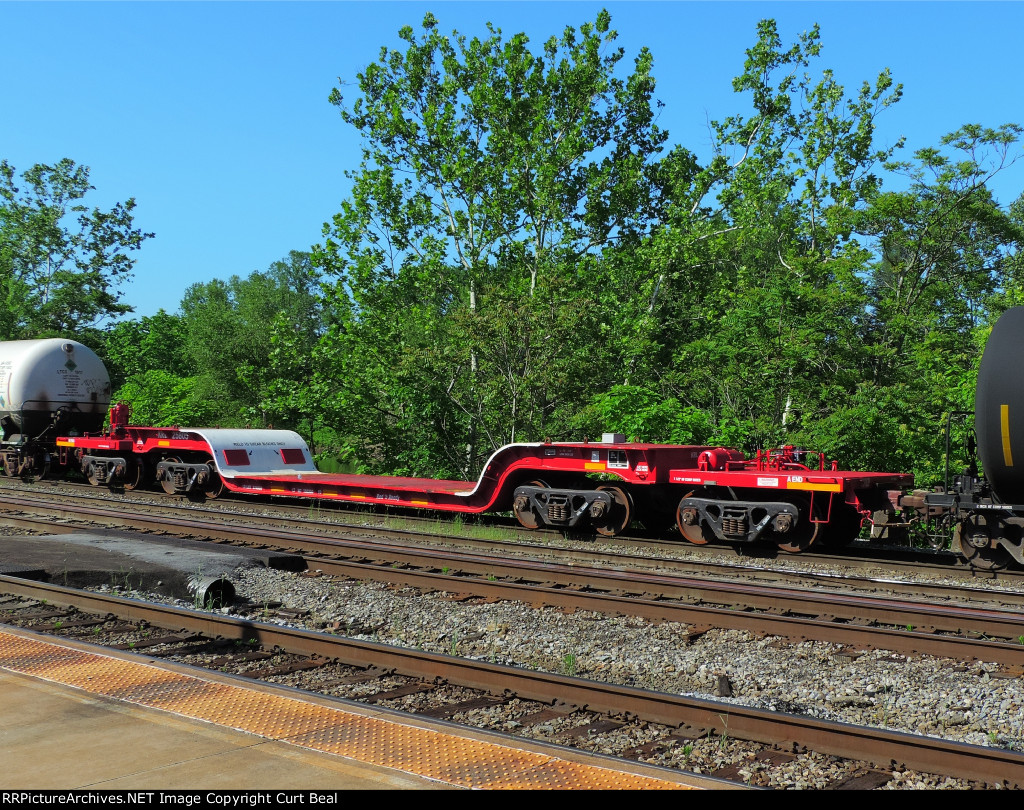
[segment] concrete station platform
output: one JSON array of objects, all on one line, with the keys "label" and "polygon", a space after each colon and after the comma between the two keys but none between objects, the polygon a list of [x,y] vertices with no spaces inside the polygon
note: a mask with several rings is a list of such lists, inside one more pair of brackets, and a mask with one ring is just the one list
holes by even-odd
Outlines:
[{"label": "concrete station platform", "polygon": [[726,783],[640,764],[625,764],[583,753],[429,721],[271,685],[251,683],[213,673],[0,626],[0,790],[201,790],[514,789],[676,789],[725,787]]}]

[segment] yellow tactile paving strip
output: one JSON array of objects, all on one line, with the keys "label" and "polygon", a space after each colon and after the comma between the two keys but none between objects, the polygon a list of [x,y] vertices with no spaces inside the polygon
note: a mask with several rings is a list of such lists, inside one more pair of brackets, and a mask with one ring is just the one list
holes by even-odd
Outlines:
[{"label": "yellow tactile paving strip", "polygon": [[458,786],[477,789],[686,789],[686,785],[564,760],[553,756],[398,723],[382,717],[369,717],[336,708],[162,669],[145,663],[126,660],[0,631],[0,668],[74,687],[99,695],[208,722],[317,751],[334,754],[372,765],[388,767]]}]

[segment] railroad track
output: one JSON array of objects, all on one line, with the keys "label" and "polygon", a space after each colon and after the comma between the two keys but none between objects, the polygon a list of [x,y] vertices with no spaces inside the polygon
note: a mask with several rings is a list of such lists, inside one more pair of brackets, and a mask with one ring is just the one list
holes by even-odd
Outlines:
[{"label": "railroad track", "polygon": [[[958,778],[982,785],[1012,787],[1024,786],[1024,755],[1016,752],[745,707],[741,705],[640,690],[634,688],[372,643],[242,618],[187,610],[0,576],[0,623],[47,635],[63,635],[140,654],[152,660],[176,661],[254,679],[263,678],[393,708],[410,707],[418,715],[460,720],[491,709],[503,724],[510,706],[521,735],[543,726],[555,729],[558,743],[612,747],[616,756],[641,760],[665,749],[685,749],[706,740],[746,745],[745,761],[767,768],[810,754],[848,760],[842,781],[857,780],[860,786],[883,784],[894,769],[910,769]],[[749,778],[749,768],[730,767],[710,775],[720,778]]]},{"label": "railroad track", "polygon": [[[389,523],[366,523],[373,517],[354,522],[327,522],[303,516],[283,518],[275,511],[267,515],[234,512],[193,506],[179,507],[180,499],[163,496],[158,503],[130,503],[130,512],[125,512],[125,503],[97,497],[76,497],[73,506],[63,497],[19,490],[18,494],[0,494],[0,509],[38,511],[59,518],[90,517],[96,524],[114,527],[131,525],[141,531],[158,531],[163,522],[184,526],[205,516],[219,524],[251,526],[254,521],[292,531],[296,536],[387,539],[411,546],[455,547],[478,551],[494,556],[522,555],[559,559],[570,553],[574,562],[625,568],[669,568],[675,573],[717,577],[765,579],[765,575],[798,587],[804,581],[816,587],[828,587],[828,577],[799,568],[807,562],[816,567],[832,565],[849,573],[840,578],[843,590],[888,591],[897,594],[916,594],[939,601],[990,601],[985,589],[969,588],[966,583],[978,579],[969,568],[952,566],[949,555],[940,555],[942,561],[927,563],[907,561],[880,564],[876,559],[844,556],[789,556],[766,572],[766,563],[753,553],[737,557],[735,551],[675,544],[657,544],[636,551],[630,543],[630,553],[595,547],[596,543],[569,543],[552,535],[540,543],[523,540],[524,532],[516,532],[516,540],[485,538],[419,529],[396,528]],[[1018,572],[994,572],[1006,587],[1008,607],[1022,607],[1009,588],[1024,588],[1024,577]],[[937,577],[955,584],[933,584],[917,579],[913,584],[900,581],[900,577]],[[656,556],[646,552],[651,548],[676,552],[671,556]],[[870,573],[857,577],[850,571],[866,571]],[[146,522],[144,515],[154,516],[156,522]],[[436,528],[436,521],[424,525]]]},{"label": "railroad track", "polygon": [[735,547],[719,545],[695,546],[674,536],[668,538],[647,533],[598,538],[547,529],[525,532],[515,520],[494,515],[453,520],[450,515],[423,516],[412,513],[397,514],[330,501],[299,504],[283,499],[235,499],[227,497],[203,504],[159,492],[139,491],[119,495],[78,482],[46,481],[25,485],[19,480],[0,477],[0,493],[11,493],[12,497],[51,499],[56,491],[71,493],[77,503],[130,503],[132,510],[174,510],[176,504],[188,504],[178,511],[217,515],[229,520],[235,517],[252,518],[255,508],[264,509],[269,520],[305,526],[312,532],[346,530],[425,542],[448,543],[491,549],[495,553],[521,553],[523,548],[541,550],[572,543],[573,552],[590,561],[615,556],[606,549],[621,548],[653,554],[684,554],[696,558],[696,565],[719,564],[724,566],[778,560],[784,563],[832,565],[875,573],[885,571],[894,576],[939,576],[961,582],[1001,582],[1024,585],[1024,570],[983,571],[971,568],[958,554],[902,546],[884,548],[857,544],[833,552],[817,548],[800,555],[785,555],[773,547],[753,545]]},{"label": "railroad track", "polygon": [[[312,538],[306,534],[249,524],[225,526],[205,520],[122,515],[104,507],[72,508],[45,506],[53,514],[75,518],[75,525],[56,526],[49,519],[35,525],[41,531],[74,531],[80,521],[102,519],[148,531],[171,531],[177,535],[303,554],[310,569],[353,580],[370,580],[448,593],[687,624],[695,637],[712,628],[742,630],[800,640],[810,639],[844,645],[852,649],[886,649],[906,655],[921,654],[964,661],[986,661],[1003,665],[1011,675],[1024,671],[1024,614],[1020,613],[1024,595],[980,590],[970,594],[981,606],[924,603],[916,599],[860,594],[837,590],[834,576],[824,580],[833,590],[825,592],[808,574],[800,577],[803,587],[781,587],[773,583],[722,581],[637,570],[616,570],[459,552],[448,549],[412,548],[392,543],[343,538]],[[1011,609],[991,609],[986,600],[998,598]],[[963,603],[966,595],[961,588],[955,593]]]}]

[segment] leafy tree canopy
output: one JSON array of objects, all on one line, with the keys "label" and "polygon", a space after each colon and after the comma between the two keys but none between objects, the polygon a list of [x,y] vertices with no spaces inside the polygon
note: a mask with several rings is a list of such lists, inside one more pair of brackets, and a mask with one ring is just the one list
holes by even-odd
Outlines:
[{"label": "leafy tree canopy", "polygon": [[129,255],[154,234],[143,232],[133,224],[134,198],[130,198],[107,211],[86,206],[82,201],[94,187],[89,184],[89,168],[64,159],[53,165],[36,164],[21,175],[20,185],[15,185],[15,169],[6,161],[0,161],[0,299],[0,339],[25,339],[73,334],[99,324],[104,319],[132,311],[122,300],[118,287],[130,277],[135,260]]}]

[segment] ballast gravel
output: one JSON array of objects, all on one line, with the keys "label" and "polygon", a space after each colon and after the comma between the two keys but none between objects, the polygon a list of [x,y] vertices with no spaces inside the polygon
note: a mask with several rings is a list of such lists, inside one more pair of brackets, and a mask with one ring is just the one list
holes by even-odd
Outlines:
[{"label": "ballast gravel", "polygon": [[[264,614],[262,620],[327,630],[360,639],[717,701],[1024,752],[1024,680],[1003,676],[995,663],[972,663],[918,656],[909,657],[882,650],[855,653],[827,642],[797,642],[730,630],[711,630],[690,641],[689,626],[579,611],[570,613],[511,602],[485,603],[456,601],[444,595],[320,576],[312,577],[261,568],[238,569],[231,577],[241,604]],[[852,775],[853,765],[811,752],[771,766],[757,758],[746,745],[719,735],[644,757],[647,762],[706,774],[731,765],[748,784],[769,788],[821,789]],[[979,785],[915,772],[892,771],[882,789],[963,789]],[[518,734],[514,701],[512,707],[481,709],[462,721]],[[653,741],[655,732],[631,726],[626,741],[606,734],[589,747],[607,753]],[[309,613],[303,621],[274,618],[276,605]],[[538,737],[558,733],[558,720],[530,729]],[[729,695],[720,694],[722,683],[728,683]],[[786,560],[787,567],[803,567],[794,560]],[[808,559],[807,571],[820,568]],[[139,594],[158,602],[167,598]]]},{"label": "ballast gravel", "polygon": [[[307,613],[306,626],[382,643],[764,709],[1008,749],[1024,750],[1024,689],[1020,678],[1000,677],[997,664],[965,664],[954,660],[906,656],[879,650],[852,654],[838,645],[816,642],[795,643],[776,637],[758,637],[744,631],[712,630],[687,643],[687,625],[577,611],[570,613],[511,602],[477,603],[453,600],[446,595],[318,576],[312,577],[259,568],[238,570],[232,578],[237,593],[253,607],[265,606],[266,620],[282,624],[296,623],[273,618],[275,604]],[[646,760],[705,774],[746,755],[732,741],[719,737]],[[821,788],[837,778],[825,758],[808,754],[783,767],[796,772],[781,785],[778,767],[767,782],[758,778],[759,762],[747,762],[749,782],[775,787]],[[966,782],[897,771],[885,788],[966,788]],[[732,694],[720,694],[724,676]]]}]

